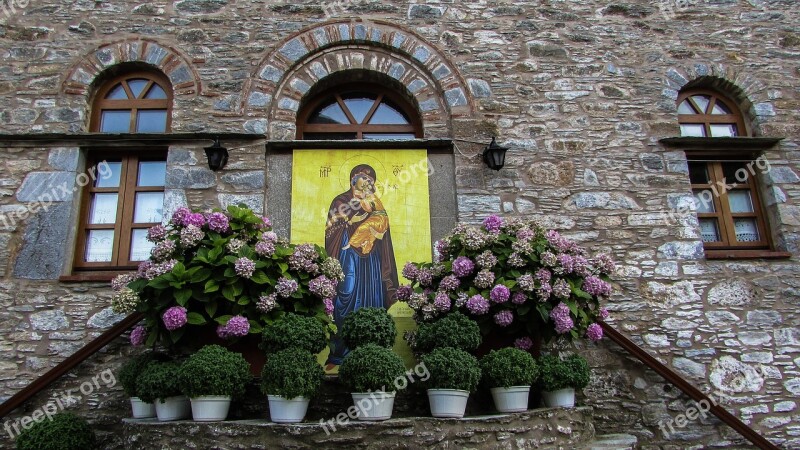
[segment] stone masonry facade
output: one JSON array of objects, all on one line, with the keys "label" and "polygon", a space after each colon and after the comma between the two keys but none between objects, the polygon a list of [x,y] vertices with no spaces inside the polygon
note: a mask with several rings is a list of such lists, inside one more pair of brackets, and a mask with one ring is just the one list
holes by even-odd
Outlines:
[{"label": "stone masonry facade", "polygon": [[[0,5],[0,128],[3,156],[0,164],[0,400],[4,400],[122,318],[111,311],[108,282],[58,281],[70,273],[86,148],[67,136],[54,143],[20,143],[19,136],[55,133],[78,136],[88,131],[92,95],[106,75],[126,67],[149,67],[168,76],[174,88],[172,132],[247,133],[254,139],[223,142],[231,151],[230,163],[218,173],[208,170],[202,141],[176,144],[169,147],[165,213],[181,205],[207,209],[243,202],[260,212],[285,216],[286,206],[269,191],[285,188],[289,176],[286,156],[265,152],[265,142],[295,140],[297,111],[317,83],[357,71],[391,78],[417,106],[426,139],[458,139],[442,170],[456,194],[451,208],[456,219],[474,224],[490,213],[535,219],[597,251],[608,251],[619,261],[609,322],[708,394],[722,392],[724,406],[763,435],[785,448],[800,448],[800,265],[796,256],[800,246],[800,13],[794,0],[494,0],[382,2],[377,0],[291,1],[181,0],[171,2],[12,0]],[[685,153],[659,140],[680,135],[675,101],[682,88],[700,83],[720,89],[737,100],[756,137],[785,138],[762,153],[770,165],[757,178],[775,248],[792,254],[782,259],[706,259],[695,214],[677,215],[671,213],[692,201]],[[597,433],[635,433],[643,449],[747,447],[737,433],[708,416],[667,433],[658,425],[685,412],[692,402],[611,342],[579,348],[590,360],[594,377],[581,398],[593,408]],[[97,389],[70,404],[97,424],[107,448],[115,448],[127,406],[119,387]],[[132,351],[121,338],[16,412],[18,418],[107,368],[116,369]],[[510,149],[504,169],[488,170],[479,156],[483,146],[462,141],[487,142],[493,134]],[[0,448],[12,447],[3,435]]]}]

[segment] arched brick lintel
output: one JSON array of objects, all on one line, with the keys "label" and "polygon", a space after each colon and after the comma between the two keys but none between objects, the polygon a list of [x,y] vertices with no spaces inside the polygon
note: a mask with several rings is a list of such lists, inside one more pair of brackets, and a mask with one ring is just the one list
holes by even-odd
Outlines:
[{"label": "arched brick lintel", "polygon": [[66,94],[88,96],[99,76],[108,70],[122,64],[135,63],[149,66],[162,72],[171,80],[175,98],[190,96],[195,96],[201,92],[200,78],[189,58],[184,55],[174,47],[149,39],[137,38],[103,44],[86,54],[69,69],[62,83],[62,92]]},{"label": "arched brick lintel", "polygon": [[426,137],[442,137],[450,134],[452,118],[473,116],[475,109],[474,102],[464,80],[453,65],[433,46],[411,32],[382,21],[336,21],[318,25],[287,38],[262,60],[246,88],[244,97],[245,115],[252,117],[262,116],[266,110],[271,139],[293,139],[297,112],[304,95],[319,81],[337,72],[354,69],[378,72],[397,80],[415,100],[421,116]]},{"label": "arched brick lintel", "polygon": [[[667,86],[661,93],[666,97],[676,100],[680,91],[686,88],[703,87],[713,89],[727,95],[736,101],[745,118],[753,128],[753,135],[759,135],[759,125],[769,122],[776,114],[768,93],[767,85],[760,81],[749,72],[725,65],[713,63],[706,64],[698,63],[693,65],[673,68],[669,69],[665,75],[665,82]],[[675,112],[677,121],[677,107]]]}]

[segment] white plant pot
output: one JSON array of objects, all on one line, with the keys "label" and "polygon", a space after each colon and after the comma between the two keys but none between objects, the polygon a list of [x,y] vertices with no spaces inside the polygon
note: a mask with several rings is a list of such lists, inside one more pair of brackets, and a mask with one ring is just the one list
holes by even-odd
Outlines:
[{"label": "white plant pot", "polygon": [[364,421],[376,421],[387,420],[391,418],[395,396],[396,392],[389,392],[376,391],[365,393],[351,393],[352,398],[357,411],[357,419]]},{"label": "white plant pot", "polygon": [[307,412],[310,399],[303,397],[298,397],[290,399],[275,395],[268,395],[269,408],[271,421],[277,423],[297,423],[302,422]]},{"label": "white plant pot", "polygon": [[175,396],[164,399],[158,399],[154,402],[157,416],[159,421],[172,421],[190,418],[191,412],[190,402],[187,396]]},{"label": "white plant pot", "polygon": [[231,396],[200,396],[191,399],[191,407],[193,420],[200,422],[222,421],[226,419],[228,414],[231,401]]},{"label": "white plant pot", "polygon": [[574,407],[575,401],[575,392],[573,388],[566,388],[555,391],[542,391],[542,394],[545,404],[550,407],[563,407],[570,408]]},{"label": "white plant pot", "polygon": [[490,389],[496,409],[500,412],[508,413],[511,412],[522,412],[527,411],[530,388],[530,386],[512,386],[507,388],[499,387]]},{"label": "white plant pot", "polygon": [[432,416],[439,418],[462,418],[464,415],[469,395],[469,391],[450,389],[428,389],[427,392]]},{"label": "white plant pot", "polygon": [[154,403],[148,403],[144,402],[137,397],[131,397],[130,399],[132,410],[132,414],[134,419],[140,419],[151,418],[156,417],[156,411]]}]

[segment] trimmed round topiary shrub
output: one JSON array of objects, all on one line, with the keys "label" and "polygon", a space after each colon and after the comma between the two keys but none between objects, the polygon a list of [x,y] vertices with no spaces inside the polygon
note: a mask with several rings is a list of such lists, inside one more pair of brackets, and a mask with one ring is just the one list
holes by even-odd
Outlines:
[{"label": "trimmed round topiary shrub", "polygon": [[540,373],[539,379],[541,386],[544,391],[554,391],[567,388],[582,389],[588,385],[590,378],[590,370],[587,361],[579,355],[574,354],[562,360],[561,358],[555,355],[550,355],[542,356],[538,362]]},{"label": "trimmed round topiary shrub", "polygon": [[324,326],[317,318],[297,315],[289,312],[279,319],[269,324],[264,327],[261,348],[268,354],[291,348],[299,348],[313,354],[319,353],[327,346],[328,342]]},{"label": "trimmed round topiary shrub", "polygon": [[383,308],[377,308],[370,307],[366,308],[361,308],[350,314],[345,319],[341,330],[341,336],[346,346],[351,350],[367,344],[375,344],[382,347],[389,348],[393,347],[397,333],[396,327],[393,319],[389,314],[387,310]]},{"label": "trimmed round topiary shrub", "polygon": [[448,347],[435,349],[431,352],[422,356],[421,361],[431,375],[424,383],[427,389],[454,389],[472,392],[476,389],[481,377],[481,373],[478,360],[464,350]]},{"label": "trimmed round topiary shrub", "polygon": [[339,369],[340,380],[353,392],[360,393],[372,391],[380,391],[391,392],[396,391],[395,381],[405,375],[405,367],[401,358],[390,349],[376,344],[365,344],[349,352],[345,357]]},{"label": "trimmed round topiary shrub", "polygon": [[420,324],[415,340],[414,349],[420,353],[428,353],[436,348],[447,347],[455,348],[469,352],[474,351],[481,344],[482,340],[478,324],[467,316],[458,312],[453,312],[434,322]]},{"label": "trimmed round topiary shrub", "polygon": [[118,375],[119,380],[125,393],[130,397],[138,397],[136,390],[138,376],[146,366],[148,364],[153,361],[166,361],[170,358],[162,353],[154,352],[147,352],[129,359],[121,368]]},{"label": "trimmed round topiary shrub", "polygon": [[141,400],[148,403],[152,403],[156,400],[182,395],[180,382],[178,377],[181,365],[173,361],[164,362],[152,361],[143,369],[138,378],[136,391]]},{"label": "trimmed round topiary shrub", "polygon": [[261,390],[266,395],[277,395],[289,399],[299,397],[312,398],[317,394],[325,372],[316,360],[315,356],[300,348],[290,348],[268,355],[262,374]]},{"label": "trimmed round topiary shrub", "polygon": [[244,394],[246,385],[251,379],[250,366],[241,354],[226,349],[218,345],[207,345],[189,357],[179,368],[178,377],[181,392],[191,398],[206,396],[225,396],[238,397]]},{"label": "trimmed round topiary shrub", "polygon": [[37,422],[27,429],[22,431],[16,440],[16,450],[91,450],[96,448],[97,444],[95,434],[85,419],[71,413],[63,412],[52,416],[51,420],[44,419]]},{"label": "trimmed round topiary shrub", "polygon": [[499,350],[493,350],[480,360],[480,364],[482,375],[482,382],[489,388],[508,388],[514,386],[530,386],[534,384],[538,375],[538,368],[535,359],[528,353],[520,349],[514,348],[504,348]]}]

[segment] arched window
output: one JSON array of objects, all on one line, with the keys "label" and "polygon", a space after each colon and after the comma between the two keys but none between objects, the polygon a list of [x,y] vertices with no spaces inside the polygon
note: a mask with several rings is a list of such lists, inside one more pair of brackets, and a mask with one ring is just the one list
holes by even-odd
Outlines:
[{"label": "arched window", "polygon": [[366,84],[338,86],[315,97],[306,103],[298,116],[297,139],[314,140],[389,140],[422,138],[421,122],[415,108],[405,99],[391,91],[376,85]]},{"label": "arched window", "polygon": [[683,137],[705,138],[705,148],[687,151],[689,174],[701,235],[707,254],[711,251],[746,250],[769,249],[770,245],[765,218],[758,193],[755,166],[751,156],[727,148],[715,138],[733,138],[748,135],[744,119],[735,102],[715,91],[699,89],[692,89],[681,93],[677,101],[678,117],[681,133]]},{"label": "arched window", "polygon": [[678,117],[682,136],[701,137],[723,137],[746,136],[747,133],[742,116],[738,109],[733,102],[712,91],[700,90],[691,90],[681,94],[678,100]]},{"label": "arched window", "polygon": [[172,101],[172,91],[168,79],[162,75],[149,72],[136,72],[122,75],[108,81],[97,91],[93,107],[92,130],[105,133],[134,133],[165,132],[169,130],[170,122],[170,112]]},{"label": "arched window", "polygon": [[[84,187],[74,267],[84,270],[117,270],[135,267],[138,262],[148,259],[153,244],[147,240],[147,229],[162,222],[166,173],[166,148],[91,149],[87,156],[87,173],[92,181]],[[152,72],[129,72],[106,81],[97,89],[93,104],[91,130],[103,133],[156,133],[169,131],[172,100],[172,88],[167,78],[161,74]]]}]

